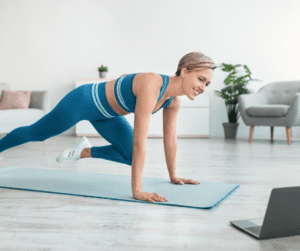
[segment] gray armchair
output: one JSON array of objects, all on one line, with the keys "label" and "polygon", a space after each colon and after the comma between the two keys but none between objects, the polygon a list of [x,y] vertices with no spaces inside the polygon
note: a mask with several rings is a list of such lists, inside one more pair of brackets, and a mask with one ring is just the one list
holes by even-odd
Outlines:
[{"label": "gray armchair", "polygon": [[271,142],[273,142],[274,127],[279,126],[286,127],[287,138],[288,144],[291,144],[291,126],[300,126],[300,81],[284,81],[280,82],[276,82],[270,83],[262,87],[257,93],[249,94],[243,94],[238,97],[239,109],[244,123],[250,127],[249,144],[251,142],[255,125],[256,126],[270,126],[271,130]]}]

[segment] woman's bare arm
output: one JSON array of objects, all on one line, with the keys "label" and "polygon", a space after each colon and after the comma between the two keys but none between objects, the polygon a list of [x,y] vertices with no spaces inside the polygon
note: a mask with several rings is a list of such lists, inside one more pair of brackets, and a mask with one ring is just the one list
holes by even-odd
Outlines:
[{"label": "woman's bare arm", "polygon": [[175,96],[171,102],[163,111],[163,140],[166,160],[169,173],[169,176],[171,180],[176,177],[177,177],[176,172],[176,162],[177,144],[178,146],[177,139],[176,127],[177,117],[181,103],[180,97]]},{"label": "woman's bare arm", "polygon": [[157,102],[160,92],[159,83],[153,73],[145,73],[141,79],[141,83],[137,91],[137,100],[135,109],[134,126],[133,149],[132,172],[132,190],[133,194],[138,191],[142,191],[142,174],[145,162],[146,154],[146,144],[149,128],[150,118],[153,110]]},{"label": "woman's bare arm", "polygon": [[167,199],[155,193],[143,192],[142,189],[142,175],[144,167],[146,156],[146,144],[149,128],[150,118],[154,108],[157,102],[160,92],[160,81],[156,73],[145,73],[144,78],[142,78],[142,82],[141,86],[137,92],[137,99],[135,111],[134,128],[133,149],[132,172],[132,191],[134,198],[141,200],[148,201],[153,203],[156,201],[167,201]]}]

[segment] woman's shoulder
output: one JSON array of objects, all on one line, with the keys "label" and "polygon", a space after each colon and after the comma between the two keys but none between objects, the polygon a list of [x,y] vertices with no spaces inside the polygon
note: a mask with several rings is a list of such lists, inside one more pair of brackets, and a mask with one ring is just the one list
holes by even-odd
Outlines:
[{"label": "woman's shoulder", "polygon": [[119,77],[125,77],[125,76],[134,74],[136,77],[136,75],[141,76],[147,76],[149,75],[153,77],[157,76],[158,78],[160,75],[164,75],[163,74],[159,74],[152,72],[140,72],[138,73],[131,73],[127,74],[123,74]]},{"label": "woman's shoulder", "polygon": [[134,78],[133,81],[132,86],[133,84],[133,92],[135,95],[136,96],[142,89],[147,88],[151,85],[154,88],[158,90],[158,93],[162,87],[163,83],[163,79],[159,74],[152,72],[143,72],[141,73],[137,73]]},{"label": "woman's shoulder", "polygon": [[139,72],[141,73],[136,73],[136,76],[140,76],[152,78],[161,78],[161,74],[158,74],[154,72]]}]

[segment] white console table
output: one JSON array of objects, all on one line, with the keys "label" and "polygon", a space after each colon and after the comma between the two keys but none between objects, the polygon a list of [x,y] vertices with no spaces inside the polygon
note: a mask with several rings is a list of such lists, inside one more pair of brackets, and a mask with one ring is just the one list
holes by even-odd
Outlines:
[{"label": "white console table", "polygon": [[[191,100],[186,96],[181,96],[181,107],[178,114],[177,121],[176,129],[178,138],[182,137],[195,138],[205,138],[209,137],[209,96],[208,91],[204,93],[199,95],[195,100]],[[163,137],[163,108],[156,113],[151,116],[148,137]],[[76,136],[102,137],[95,129],[89,121],[85,120],[76,124]],[[98,79],[90,79],[82,80],[80,79],[76,80],[75,87],[80,86],[84,84],[105,82],[113,79],[108,79],[100,78]],[[134,114],[132,113],[124,116],[133,128],[134,124]]]}]

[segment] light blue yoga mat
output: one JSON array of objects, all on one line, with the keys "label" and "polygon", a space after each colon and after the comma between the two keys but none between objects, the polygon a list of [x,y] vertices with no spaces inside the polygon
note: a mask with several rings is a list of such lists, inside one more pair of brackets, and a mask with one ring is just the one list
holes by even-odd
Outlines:
[{"label": "light blue yoga mat", "polygon": [[202,182],[198,180],[201,184],[197,185],[189,184],[180,185],[171,183],[169,179],[143,177],[142,187],[143,191],[150,192],[155,192],[162,196],[167,198],[169,202],[157,202],[153,203],[144,201],[137,200],[132,196],[131,181],[131,176],[114,175],[108,174],[88,173],[28,168],[23,168],[19,166],[11,166],[13,167],[0,168],[0,187],[7,188],[62,194],[91,197],[116,200],[174,206],[187,207],[201,209],[210,209],[222,200],[231,192],[241,184],[218,183],[210,182]]}]

